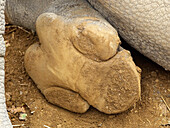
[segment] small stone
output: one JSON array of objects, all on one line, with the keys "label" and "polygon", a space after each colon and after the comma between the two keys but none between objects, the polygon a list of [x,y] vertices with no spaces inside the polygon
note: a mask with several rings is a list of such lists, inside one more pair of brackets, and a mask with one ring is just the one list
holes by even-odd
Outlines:
[{"label": "small stone", "polygon": [[101,123],[97,125],[99,126],[97,127],[101,127],[102,125],[102,123]]},{"label": "small stone", "polygon": [[57,124],[57,128],[61,128],[62,126],[60,123],[58,126]]},{"label": "small stone", "polygon": [[10,119],[13,121],[15,121],[15,118]]},{"label": "small stone", "polygon": [[19,120],[24,121],[26,120],[27,114],[25,113],[20,113],[19,118]]},{"label": "small stone", "polygon": [[159,79],[157,79],[154,81],[158,83],[159,81]]},{"label": "small stone", "polygon": [[136,113],[139,111],[135,110],[135,114]]}]

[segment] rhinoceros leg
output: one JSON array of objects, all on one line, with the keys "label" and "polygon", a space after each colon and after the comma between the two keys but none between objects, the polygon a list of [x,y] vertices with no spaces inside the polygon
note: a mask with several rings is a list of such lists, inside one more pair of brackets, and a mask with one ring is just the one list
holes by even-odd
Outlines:
[{"label": "rhinoceros leg", "polygon": [[88,0],[94,7],[95,8],[117,29],[120,34],[129,44],[140,52],[166,69],[166,70],[170,70],[170,18],[169,13],[170,15],[170,1],[168,0],[145,0],[147,1],[139,0]]},{"label": "rhinoceros leg", "polygon": [[[81,113],[86,111],[88,108],[88,104],[93,106],[101,111],[109,114],[121,112],[126,110],[138,100],[140,96],[140,76],[133,61],[129,52],[125,50],[118,50],[120,42],[116,30],[97,12],[84,0],[60,0],[54,1],[46,0],[42,1],[47,3],[45,7],[39,0],[30,2],[15,0],[14,1],[8,0],[6,14],[10,22],[30,28],[35,29],[34,24],[36,20],[36,29],[40,42],[31,46],[27,51],[25,55],[25,67],[28,73],[48,100],[54,104],[58,105],[72,111]],[[68,92],[68,94],[58,97],[59,93],[57,93],[61,88],[66,90],[60,93]],[[70,102],[62,103],[73,97],[76,101],[81,101],[81,103]],[[36,7],[38,8],[32,8],[32,6]],[[79,94],[77,98],[77,94]],[[42,13],[47,12],[49,13]]]},{"label": "rhinoceros leg", "polygon": [[[129,52],[125,50],[117,50],[119,40],[116,31],[105,22],[101,22],[99,18],[89,17],[78,17],[69,19],[63,16],[59,16],[53,13],[45,13],[40,15],[36,23],[36,30],[40,40],[40,44],[33,44],[27,51],[25,55],[25,67],[28,73],[48,100],[54,104],[58,105],[72,111],[81,113],[86,111],[88,108],[88,104],[93,106],[102,112],[110,114],[121,112],[126,110],[140,98],[140,76],[132,59]],[[69,93],[64,95],[64,90],[59,98],[59,88],[66,89],[65,92]],[[76,96],[75,100],[80,101],[79,103],[67,101],[74,98]],[[115,47],[117,53],[113,52]]]}]

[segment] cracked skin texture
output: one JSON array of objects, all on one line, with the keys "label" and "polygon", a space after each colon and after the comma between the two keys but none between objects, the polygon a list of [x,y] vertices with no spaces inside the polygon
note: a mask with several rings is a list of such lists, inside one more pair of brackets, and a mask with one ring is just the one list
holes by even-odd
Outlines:
[{"label": "cracked skin texture", "polygon": [[[115,29],[106,24],[100,25],[98,24],[100,20],[92,17],[73,18],[69,20],[63,16],[59,16],[53,13],[44,13],[38,17],[36,24],[36,30],[39,37],[40,43],[33,44],[27,51],[25,55],[25,66],[26,70],[43,94],[44,94],[48,101],[59,106],[71,111],[79,113],[83,113],[87,111],[90,105],[96,108],[100,111],[109,114],[118,113],[126,110],[139,100],[141,92],[140,85],[140,70],[136,66],[133,61],[129,51],[123,49],[119,50],[119,45],[120,41]],[[109,37],[115,37],[113,38],[107,38]],[[107,54],[100,54],[105,53]]]},{"label": "cracked skin texture", "polygon": [[170,70],[170,18],[169,13],[170,15],[170,1],[168,0],[144,0],[146,1],[140,0],[88,0],[94,8],[95,8],[114,26],[122,37],[133,47],[146,56],[167,70]]}]

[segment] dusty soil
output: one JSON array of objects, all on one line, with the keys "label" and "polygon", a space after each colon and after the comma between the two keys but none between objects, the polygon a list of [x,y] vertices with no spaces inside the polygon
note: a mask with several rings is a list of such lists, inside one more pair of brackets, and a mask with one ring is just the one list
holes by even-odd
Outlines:
[{"label": "dusty soil", "polygon": [[[25,71],[23,58],[26,50],[30,45],[38,41],[38,37],[34,35],[29,31],[9,25],[6,25],[6,32],[4,38],[5,38],[7,50],[5,59],[6,63],[5,67],[6,71],[5,81],[7,105],[9,115],[13,125],[17,127],[28,128],[91,128],[95,128],[99,127],[104,128],[147,128],[170,127],[170,113],[168,109],[168,105],[170,105],[170,72],[165,71],[164,69],[142,55],[127,45],[123,44],[125,48],[130,50],[134,59],[135,63],[142,69],[142,78],[141,82],[142,90],[141,100],[131,108],[125,112],[120,114],[110,115],[103,114],[92,107],[84,114],[79,114],[73,113],[53,105],[47,102],[34,83]],[[28,114],[27,115],[26,120],[22,121],[18,119],[21,112]]]}]

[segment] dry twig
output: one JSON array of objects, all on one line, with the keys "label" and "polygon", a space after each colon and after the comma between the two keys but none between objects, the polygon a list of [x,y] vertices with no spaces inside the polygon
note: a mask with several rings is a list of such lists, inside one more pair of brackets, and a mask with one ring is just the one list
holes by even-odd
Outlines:
[{"label": "dry twig", "polygon": [[167,103],[163,97],[162,95],[161,98],[166,106],[168,110],[169,112],[170,110],[170,108]]}]

